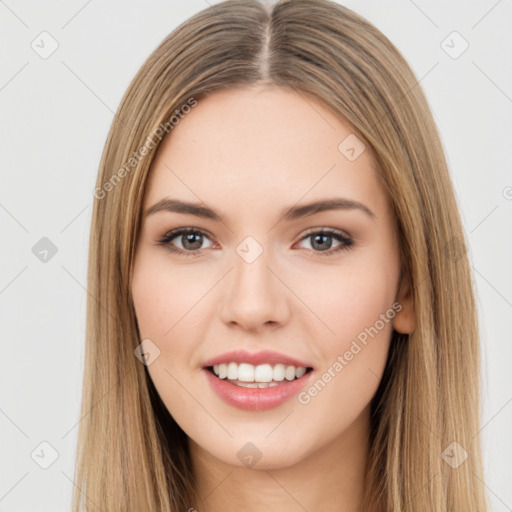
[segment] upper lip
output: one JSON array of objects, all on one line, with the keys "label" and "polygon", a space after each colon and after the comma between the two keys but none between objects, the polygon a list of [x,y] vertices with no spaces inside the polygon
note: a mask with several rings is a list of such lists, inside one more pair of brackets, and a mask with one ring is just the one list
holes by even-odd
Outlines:
[{"label": "upper lip", "polygon": [[263,364],[268,364],[272,365],[277,364],[290,365],[298,367],[312,368],[312,365],[299,360],[293,357],[278,353],[278,352],[268,350],[252,353],[245,350],[234,350],[220,355],[206,361],[203,365],[203,367],[207,367],[219,364],[234,362],[239,363],[248,363],[255,366]]}]

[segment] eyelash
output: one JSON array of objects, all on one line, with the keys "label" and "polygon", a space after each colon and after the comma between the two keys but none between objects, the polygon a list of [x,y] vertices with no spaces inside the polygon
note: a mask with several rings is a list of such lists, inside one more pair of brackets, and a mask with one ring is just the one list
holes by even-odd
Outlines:
[{"label": "eyelash", "polygon": [[[188,251],[172,246],[170,241],[181,235],[188,234],[200,234],[209,238],[208,234],[201,230],[193,228],[177,228],[179,229],[172,230],[161,237],[156,243],[163,246],[172,253],[179,255],[183,255],[186,257],[191,257],[197,255],[201,250]],[[337,247],[326,251],[312,251],[322,256],[330,256],[340,252],[350,250],[354,244],[354,241],[349,237],[342,233],[332,229],[328,228],[308,232],[300,241],[302,241],[314,235],[321,234],[328,235],[334,238],[342,244]]]}]

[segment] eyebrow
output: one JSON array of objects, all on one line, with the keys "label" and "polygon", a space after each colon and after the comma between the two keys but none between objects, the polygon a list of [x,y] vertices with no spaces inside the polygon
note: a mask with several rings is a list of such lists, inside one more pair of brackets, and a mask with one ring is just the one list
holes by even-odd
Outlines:
[{"label": "eyebrow", "polygon": [[[304,205],[296,205],[286,208],[281,212],[281,216],[284,221],[291,221],[326,211],[333,210],[360,210],[373,219],[377,216],[367,207],[361,203],[353,200],[342,198],[333,198],[315,201]],[[199,217],[219,222],[223,221],[222,217],[209,207],[200,204],[183,201],[166,197],[156,203],[145,211],[145,217],[146,217],[161,211],[180,213],[193,215]]]}]

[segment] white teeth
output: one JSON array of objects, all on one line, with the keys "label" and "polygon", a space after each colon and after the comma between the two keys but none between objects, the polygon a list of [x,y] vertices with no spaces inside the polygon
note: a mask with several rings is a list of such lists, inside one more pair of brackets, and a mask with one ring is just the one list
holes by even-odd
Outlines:
[{"label": "white teeth", "polygon": [[254,376],[255,370],[254,366],[249,364],[243,363],[241,363],[238,367],[238,380],[242,381],[243,382],[253,382],[255,381]]},{"label": "white teeth", "polygon": [[285,372],[285,378],[289,381],[294,380],[295,378],[295,367],[293,366],[287,366]]},{"label": "white teeth", "polygon": [[227,369],[227,378],[230,379],[237,379],[238,377],[238,364],[233,362],[228,364]]},{"label": "white teeth", "polygon": [[276,364],[273,369],[273,380],[278,381],[283,381],[285,377],[285,368],[283,364]]},{"label": "white teeth", "polygon": [[273,378],[273,370],[271,365],[267,364],[263,364],[255,367],[254,375],[254,379],[256,382],[265,383],[271,382]]},{"label": "white teeth", "polygon": [[291,381],[302,377],[306,372],[306,367],[297,367],[290,365],[277,364],[273,366],[269,364],[263,364],[255,366],[247,363],[239,363],[231,362],[227,364],[225,363],[212,366],[214,373],[221,379],[226,379],[236,381],[238,385],[245,387],[268,387],[274,385],[284,380]]},{"label": "white teeth", "polygon": [[279,385],[278,384],[277,382],[267,382],[269,383],[263,382],[256,382],[250,383],[238,381],[234,382],[234,384],[241,387],[256,388],[264,388],[271,387]]},{"label": "white teeth", "polygon": [[227,377],[227,365],[225,364],[219,364],[218,367],[218,374],[219,378],[223,379]]},{"label": "white teeth", "polygon": [[300,378],[306,373],[306,369],[303,367],[297,367],[295,373],[296,378]]},{"label": "white teeth", "polygon": [[257,388],[258,386],[258,384],[254,382],[248,382],[244,383],[240,381],[238,381],[238,385],[242,387],[253,388]]}]

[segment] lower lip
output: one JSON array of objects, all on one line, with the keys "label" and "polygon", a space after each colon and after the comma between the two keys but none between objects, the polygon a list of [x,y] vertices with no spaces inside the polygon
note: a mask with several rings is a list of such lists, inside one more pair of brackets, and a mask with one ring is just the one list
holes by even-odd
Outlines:
[{"label": "lower lip", "polygon": [[248,388],[229,383],[226,380],[220,379],[207,369],[202,368],[212,388],[217,394],[222,399],[227,403],[238,408],[253,411],[271,409],[280,405],[301,391],[309,380],[314,371],[310,371],[300,378],[292,381],[286,381],[282,384],[275,386],[264,388]]}]

